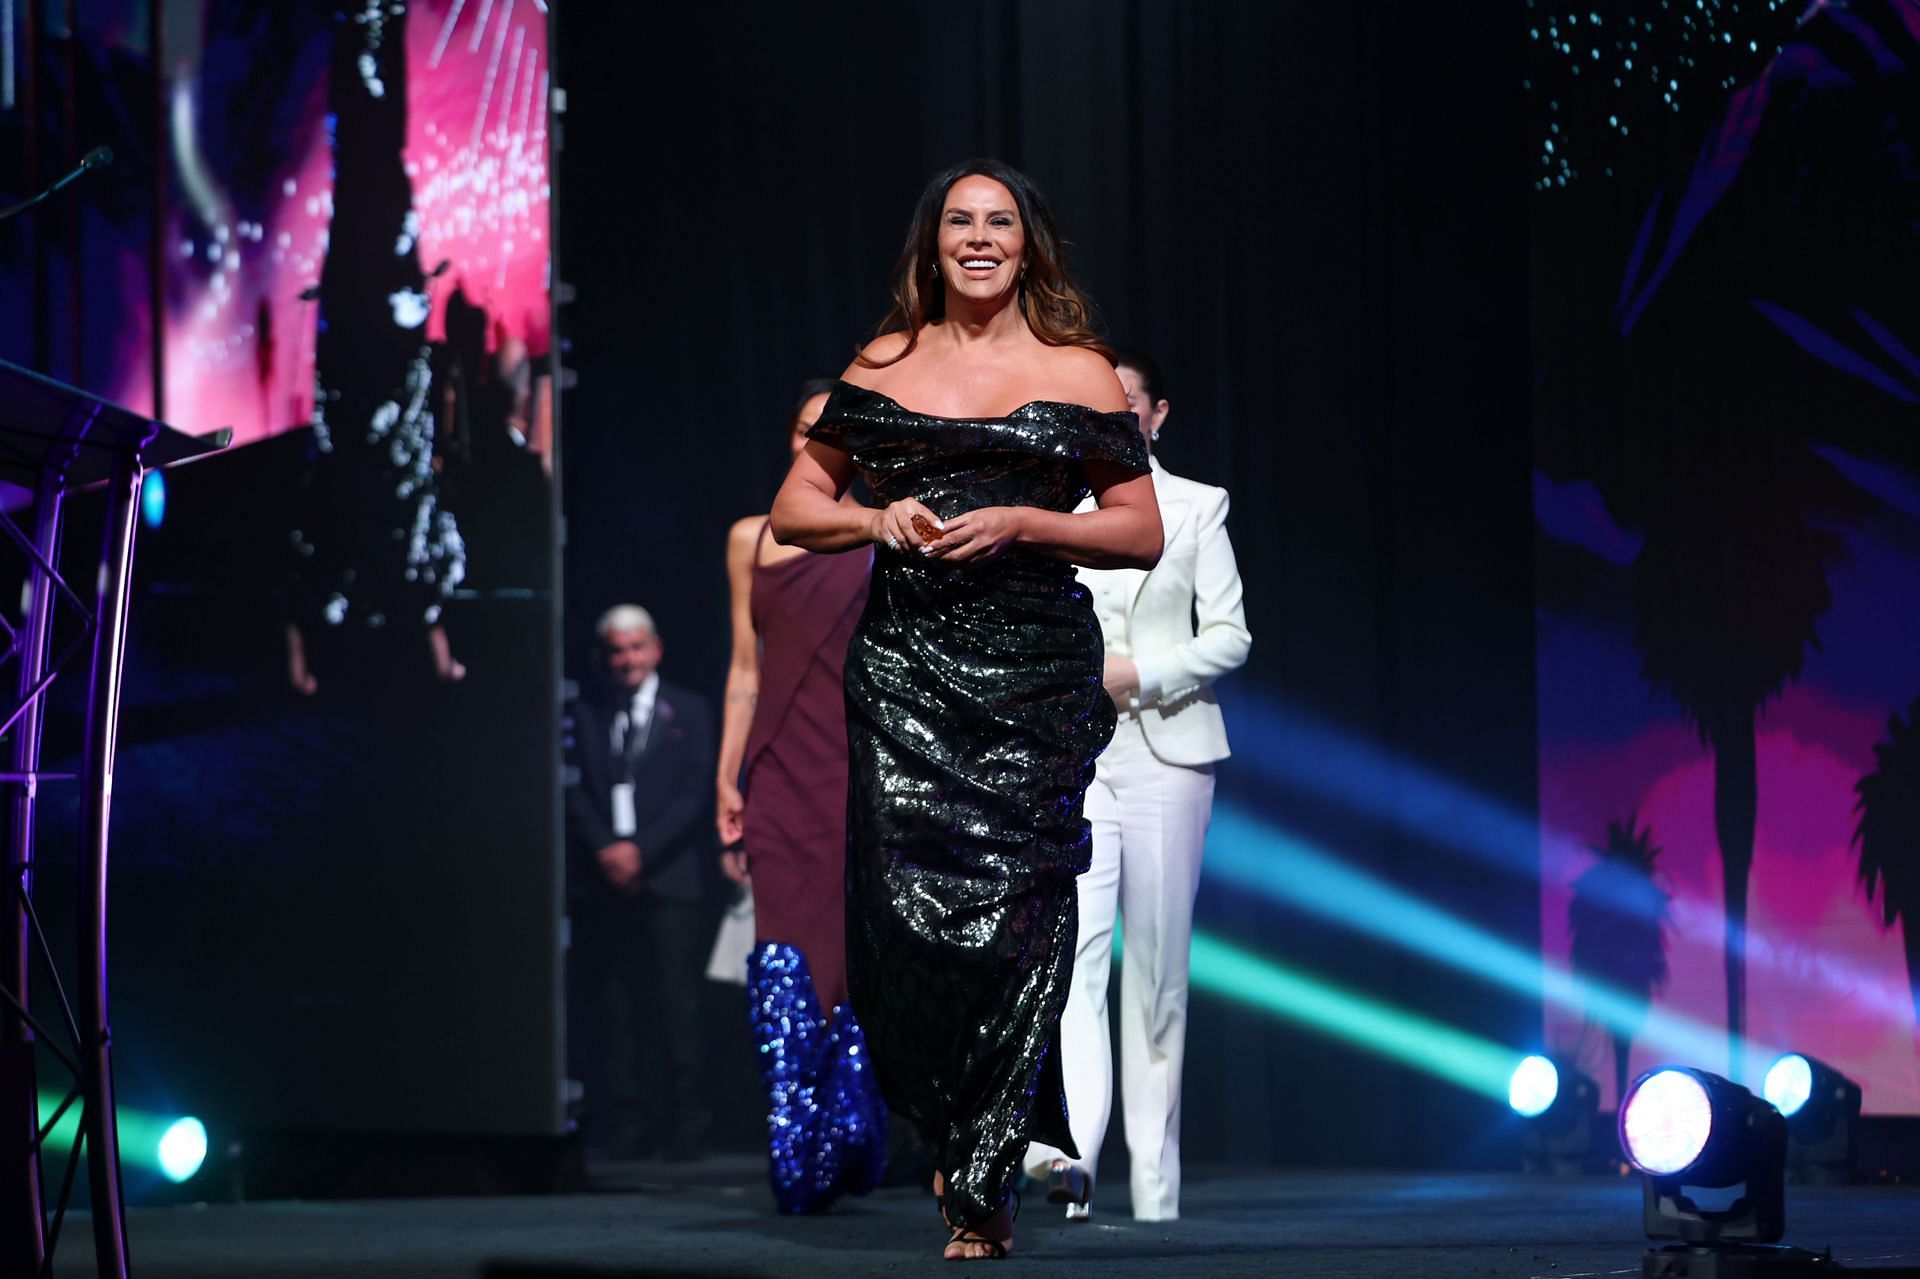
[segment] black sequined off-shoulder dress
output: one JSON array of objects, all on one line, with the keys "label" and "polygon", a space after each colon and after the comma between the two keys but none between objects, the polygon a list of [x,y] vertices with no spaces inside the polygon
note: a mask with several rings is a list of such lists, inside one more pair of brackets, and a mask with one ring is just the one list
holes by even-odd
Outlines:
[{"label": "black sequined off-shoulder dress", "polygon": [[[847,884],[848,976],[885,1098],[932,1145],[948,1185],[950,1219],[980,1222],[1004,1204],[1007,1185],[1030,1139],[1070,1151],[1057,1025],[1068,992],[1077,930],[1076,876],[1090,864],[1090,833],[1081,808],[1097,757],[1113,735],[1117,715],[1102,686],[1103,640],[1088,594],[1067,562],[1016,548],[992,560],[962,566],[879,550],[870,593],[845,662],[850,778]],[[882,394],[841,382],[809,435],[849,454],[879,505],[915,497],[944,519],[984,506],[1029,506],[1069,513],[1087,492],[1084,462],[1105,462],[1145,474],[1148,456],[1134,416],[1050,401],[1030,402],[1002,419],[951,419],[914,413]]]}]

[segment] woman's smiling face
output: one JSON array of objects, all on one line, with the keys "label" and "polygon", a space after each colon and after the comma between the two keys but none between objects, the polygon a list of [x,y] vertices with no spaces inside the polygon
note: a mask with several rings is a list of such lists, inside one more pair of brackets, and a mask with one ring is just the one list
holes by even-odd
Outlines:
[{"label": "woman's smiling face", "polygon": [[1017,290],[1024,269],[1026,240],[1016,200],[1006,185],[982,175],[970,175],[955,182],[948,192],[940,223],[937,259],[947,287],[970,302],[987,303]]}]

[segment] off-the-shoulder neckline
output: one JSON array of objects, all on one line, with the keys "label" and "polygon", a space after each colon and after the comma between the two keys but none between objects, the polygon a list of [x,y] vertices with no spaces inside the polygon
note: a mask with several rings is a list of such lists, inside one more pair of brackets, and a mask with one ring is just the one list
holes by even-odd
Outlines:
[{"label": "off-the-shoulder neckline", "polygon": [[1029,400],[1017,406],[1007,414],[999,416],[954,417],[925,413],[909,408],[885,393],[840,379],[835,379],[836,387],[848,389],[883,400],[902,412],[934,421],[961,423],[987,423],[1011,421],[1026,410],[1040,406],[1051,406],[1069,408],[1099,417],[1114,417],[1131,414],[1131,410],[1104,411],[1073,402],[1044,399]]}]

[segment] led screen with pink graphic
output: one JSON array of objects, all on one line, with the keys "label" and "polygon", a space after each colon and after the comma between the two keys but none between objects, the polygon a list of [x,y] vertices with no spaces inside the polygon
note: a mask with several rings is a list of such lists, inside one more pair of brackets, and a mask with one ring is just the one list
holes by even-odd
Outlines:
[{"label": "led screen with pink graphic", "polygon": [[[320,275],[329,250],[335,210],[327,62],[297,49],[275,67],[273,35],[234,21],[234,4],[205,4],[193,62],[183,65],[168,83],[171,211],[167,237],[166,405],[169,418],[188,431],[231,425],[243,444],[312,420]],[[546,12],[538,0],[418,0],[408,5],[346,6],[336,21],[387,26],[404,40],[407,95],[404,170],[411,187],[412,218],[398,231],[391,251],[416,257],[428,277],[424,290],[397,302],[429,342],[445,340],[448,302],[456,293],[486,314],[488,350],[513,345],[537,359],[549,348],[547,104]],[[115,392],[132,405],[147,401],[148,368],[131,351]],[[233,42],[256,37],[271,42],[251,56],[227,57]],[[362,87],[375,98],[389,91],[369,62]],[[247,129],[262,111],[275,123],[269,131]],[[328,18],[319,8],[304,15],[309,24]],[[315,29],[308,51],[328,34]]]},{"label": "led screen with pink graphic", "polygon": [[[1535,492],[1542,940],[1548,964],[1570,970],[1585,999],[1547,1009],[1548,1047],[1577,1057],[1612,1099],[1622,1078],[1667,1061],[1729,1073],[1756,1090],[1775,1053],[1816,1056],[1862,1085],[1867,1113],[1920,1114],[1920,432],[1920,326],[1912,302],[1920,268],[1909,157],[1920,75],[1899,56],[1920,23],[1912,0],[1865,0],[1857,4],[1719,14],[1728,38],[1702,50],[1684,24],[1636,27],[1634,48],[1572,59],[1565,41],[1539,42],[1530,63],[1534,129],[1545,175],[1534,183]],[[1648,85],[1645,63],[1681,68]]]},{"label": "led screen with pink graphic", "polygon": [[[57,29],[50,5],[0,7],[15,27],[0,60],[34,47],[38,110],[0,108],[1,145],[36,116],[43,171],[72,147],[112,146],[115,162],[0,238],[0,284],[34,305],[0,310],[0,357],[148,411],[191,433],[232,427],[237,448],[150,478],[138,551],[114,803],[115,944],[149,962],[120,965],[115,1017],[152,1076],[235,1129],[339,1126],[549,1132],[557,1121],[558,810],[550,311],[549,14],[539,0],[128,0],[88,5],[79,31]],[[47,96],[69,58],[86,70],[71,122]],[[467,1091],[443,1089],[480,1051],[495,1065]],[[467,1023],[462,989],[486,987],[490,1006]],[[414,1062],[416,1087],[393,1081],[391,1060]],[[312,927],[288,902],[320,903]]]}]

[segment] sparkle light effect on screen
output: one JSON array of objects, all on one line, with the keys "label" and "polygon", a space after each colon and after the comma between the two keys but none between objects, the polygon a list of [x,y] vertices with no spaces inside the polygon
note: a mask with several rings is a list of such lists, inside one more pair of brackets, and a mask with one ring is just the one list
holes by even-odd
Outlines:
[{"label": "sparkle light effect on screen", "polygon": [[1526,89],[1535,126],[1530,180],[1534,191],[1562,190],[1583,178],[1612,178],[1629,159],[1634,140],[1671,127],[1692,109],[1715,110],[1737,84],[1749,78],[1790,39],[1802,7],[1782,0],[1639,0],[1633,3],[1565,4],[1550,0],[1527,0],[1524,16],[1528,40]]},{"label": "sparkle light effect on screen", "polygon": [[546,62],[545,6],[525,0],[455,0],[445,5],[420,5],[408,39],[413,78],[406,165],[420,218],[419,251],[423,263],[452,262],[452,271],[430,287],[433,300],[427,336],[440,339],[445,298],[456,288],[492,315],[498,327],[494,339],[515,338],[540,352],[548,343],[546,238],[551,190],[547,164],[547,101],[551,93]]}]

